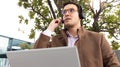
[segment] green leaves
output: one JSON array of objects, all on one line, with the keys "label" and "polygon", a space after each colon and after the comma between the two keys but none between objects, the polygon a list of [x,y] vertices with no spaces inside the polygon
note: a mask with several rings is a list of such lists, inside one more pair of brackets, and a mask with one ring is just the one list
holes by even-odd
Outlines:
[{"label": "green leaves", "polygon": [[29,3],[28,0],[19,0],[18,5],[18,6],[22,7],[22,5],[25,9],[29,7]]},{"label": "green leaves", "polygon": [[33,29],[31,29],[31,34],[30,32],[29,38],[31,39],[35,37],[35,30]]},{"label": "green leaves", "polygon": [[117,42],[113,40],[112,43],[112,49],[114,50],[118,50],[116,49],[120,48],[120,44]]},{"label": "green leaves", "polygon": [[28,19],[25,19],[24,23],[25,21],[25,24],[28,24]]},{"label": "green leaves", "polygon": [[117,17],[114,15],[108,15],[108,18],[107,16],[106,21],[109,23],[107,24],[112,23],[118,22],[117,21]]},{"label": "green leaves", "polygon": [[20,0],[18,3],[18,6],[22,7],[20,6],[22,6],[22,2]]},{"label": "green leaves", "polygon": [[[53,13],[58,16],[56,17],[60,17],[62,16],[60,12],[61,12],[61,8],[63,3],[66,2],[70,1],[74,1],[81,5],[83,8],[83,12],[85,16],[85,18],[83,21],[82,19],[83,23],[83,24],[86,29],[94,31],[97,30],[96,32],[108,32],[109,34],[108,38],[116,38],[116,37],[120,38],[120,24],[117,23],[120,22],[120,4],[116,5],[118,4],[115,5],[111,4],[115,1],[112,1],[108,3],[107,1],[105,2],[104,3],[106,3],[101,6],[103,7],[99,9],[101,10],[95,11],[94,8],[92,8],[90,8],[90,2],[91,4],[92,0],[78,0],[80,1],[74,0],[53,0],[55,3],[58,9],[58,10],[53,11],[55,12]],[[24,22],[22,23],[28,24],[32,21],[34,24],[34,28],[31,29],[29,37],[31,39],[35,37],[35,30],[37,30],[44,31],[48,26],[50,22],[53,18],[52,17],[53,14],[51,12],[49,8],[48,1],[49,0],[43,0],[45,1],[41,0],[19,0],[18,5],[19,6],[24,8],[29,11],[28,16],[30,18],[24,18],[22,15],[18,16],[19,20],[19,24],[20,23]],[[57,33],[59,33],[59,31],[57,31],[63,27],[61,25],[59,28],[54,31]],[[54,6],[52,9],[53,9],[56,7]],[[117,47],[113,45],[111,45],[114,47]],[[113,44],[116,44],[114,41]],[[104,2],[100,2],[102,3]],[[93,9],[93,11],[91,10]]]},{"label": "green leaves", "polygon": [[34,19],[35,12],[31,11],[29,11],[29,15],[30,19]]},{"label": "green leaves", "polygon": [[18,45],[22,48],[20,49],[32,49],[33,47],[34,46],[27,43],[23,43],[25,42],[21,43]]},{"label": "green leaves", "polygon": [[19,20],[20,18],[19,23],[22,23],[22,20],[24,20],[24,17],[20,15],[19,17],[18,15]]},{"label": "green leaves", "polygon": [[19,18],[19,23],[22,23],[24,21],[25,24],[28,24],[28,19],[23,19],[25,18],[21,15],[17,17]]},{"label": "green leaves", "polygon": [[25,9],[29,7],[29,5],[26,1],[25,3],[24,1],[23,6]]}]

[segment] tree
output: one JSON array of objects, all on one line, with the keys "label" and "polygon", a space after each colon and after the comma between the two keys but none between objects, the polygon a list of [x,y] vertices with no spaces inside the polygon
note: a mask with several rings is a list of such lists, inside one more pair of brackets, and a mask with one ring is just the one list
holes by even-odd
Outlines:
[{"label": "tree", "polygon": [[[35,27],[32,29],[31,30],[30,36],[28,37],[33,38],[34,38],[35,34],[35,32],[34,31],[38,29],[41,31],[45,30],[49,24],[51,20],[56,18],[57,17],[63,16],[61,14],[62,5],[64,2],[71,1],[75,2],[79,4],[83,7],[83,10],[85,18],[83,21],[83,24],[85,28],[96,32],[105,32],[109,33],[108,38],[115,38],[116,40],[120,40],[120,1],[118,0],[110,0],[112,1],[107,0],[103,1],[99,0],[99,6],[98,8],[100,9],[95,9],[93,5],[94,5],[94,0],[90,1],[92,0],[79,0],[81,1],[73,0],[53,0],[54,4],[56,5],[54,6],[53,5],[52,1],[48,0],[43,0],[45,1],[39,0],[19,0],[18,4],[19,6],[24,8],[28,10],[29,12],[29,16],[30,20],[33,19],[34,21]],[[26,24],[30,23],[28,19],[29,18],[25,19],[22,15],[20,17],[19,15],[20,21],[21,24],[22,22]],[[59,33],[58,29],[57,31],[56,29],[56,33]],[[116,42],[110,42],[113,44]],[[57,7],[56,9],[54,8],[53,7],[57,6],[55,7]],[[117,45],[120,43],[116,43]],[[62,27],[58,28],[59,29]]]},{"label": "tree", "polygon": [[33,47],[34,46],[28,43],[21,42],[19,45],[21,48],[22,49],[32,49]]}]

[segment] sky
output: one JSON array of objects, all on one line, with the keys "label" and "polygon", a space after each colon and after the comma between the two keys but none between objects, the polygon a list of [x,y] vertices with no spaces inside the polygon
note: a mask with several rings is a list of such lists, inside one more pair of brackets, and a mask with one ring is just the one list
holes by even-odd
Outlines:
[{"label": "sky", "polygon": [[[29,35],[31,28],[33,28],[33,24],[31,23],[28,25],[23,24],[19,24],[19,20],[18,16],[21,15],[22,15],[27,18],[28,16],[28,11],[23,8],[19,7],[17,4],[19,0],[1,0],[0,5],[0,35],[2,35],[10,37],[17,39],[18,39],[34,43],[37,38],[38,38],[39,34],[39,31],[37,35],[36,33],[36,39],[29,39],[28,35]],[[0,38],[0,51],[1,49],[3,53],[6,52],[6,49],[8,45],[8,39],[1,37]],[[23,32],[24,30],[24,34]]]},{"label": "sky", "polygon": [[[0,35],[8,36],[11,37],[27,41],[34,42],[34,39],[29,39],[28,36],[30,32],[30,30],[33,26],[33,24],[26,25],[24,24],[19,24],[19,20],[18,16],[20,15],[24,15],[22,16],[27,17],[28,11],[23,8],[19,7],[17,4],[19,0],[1,0],[0,5]],[[17,30],[20,29],[20,31]],[[22,32],[23,30],[24,32],[25,33]]]}]

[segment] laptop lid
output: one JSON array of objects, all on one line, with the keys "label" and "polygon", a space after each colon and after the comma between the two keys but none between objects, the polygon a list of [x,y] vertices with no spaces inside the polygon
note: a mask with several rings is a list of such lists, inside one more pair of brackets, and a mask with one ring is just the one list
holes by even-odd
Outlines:
[{"label": "laptop lid", "polygon": [[10,65],[10,67],[80,67],[79,57],[78,55],[77,48],[75,47],[55,47],[53,48],[47,48],[35,49],[27,50],[13,51],[9,51],[8,50],[7,55]]}]

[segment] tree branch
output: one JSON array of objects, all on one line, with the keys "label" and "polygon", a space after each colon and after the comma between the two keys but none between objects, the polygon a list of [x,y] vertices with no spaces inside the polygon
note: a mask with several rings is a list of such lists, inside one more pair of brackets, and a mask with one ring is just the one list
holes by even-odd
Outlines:
[{"label": "tree branch", "polygon": [[54,11],[51,3],[50,0],[46,0],[48,1],[48,4],[52,13],[54,19],[56,19],[55,12]]},{"label": "tree branch", "polygon": [[113,34],[113,36],[116,40],[120,40],[120,38],[119,38]]},{"label": "tree branch", "polygon": [[103,24],[107,23],[106,22],[102,22],[104,23],[101,23],[100,28],[104,25]]},{"label": "tree branch", "polygon": [[45,17],[39,12],[34,9],[33,6],[30,6],[34,12],[40,15],[41,16],[43,16],[41,17],[47,21],[49,20]]},{"label": "tree branch", "polygon": [[92,10],[93,15],[95,15],[95,13],[92,7],[92,5],[91,7],[89,3],[88,7],[89,5],[91,12]]}]

